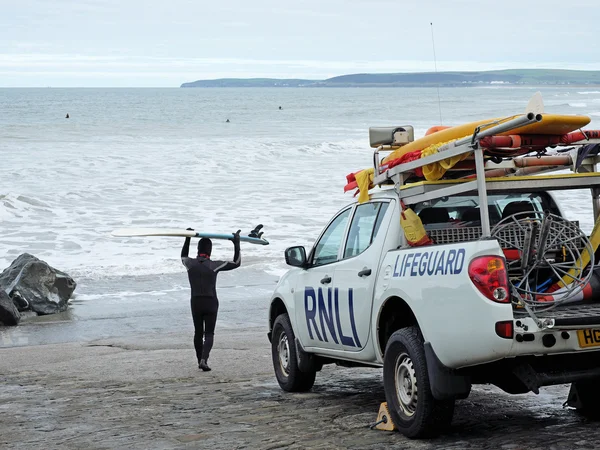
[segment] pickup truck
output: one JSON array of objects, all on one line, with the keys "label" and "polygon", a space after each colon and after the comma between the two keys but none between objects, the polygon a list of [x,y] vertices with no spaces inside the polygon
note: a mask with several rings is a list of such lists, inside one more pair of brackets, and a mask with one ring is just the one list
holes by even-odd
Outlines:
[{"label": "pickup truck", "polygon": [[[397,177],[389,188],[384,185],[365,202],[348,204],[333,216],[308,252],[302,245],[285,250],[286,263],[292,267],[280,280],[271,298],[268,321],[274,372],[283,391],[298,392],[310,390],[322,365],[334,363],[342,366],[383,368],[384,393],[395,428],[410,438],[430,437],[450,426],[456,400],[467,398],[473,384],[492,384],[511,394],[538,392],[542,386],[572,383],[568,403],[584,413],[594,412],[600,399],[600,302],[600,283],[594,271],[581,262],[586,253],[594,269],[594,238],[579,230],[578,223],[565,219],[552,190],[591,188],[596,218],[599,212],[600,174],[595,172],[595,158],[587,162],[588,173],[508,177],[486,182],[483,173],[478,171],[476,187],[457,188],[465,183],[406,183]],[[400,220],[407,206],[418,216],[431,241],[428,245],[409,246]],[[571,291],[566,284],[552,295],[547,289],[550,282],[560,284],[566,273],[571,273]],[[567,269],[579,263],[581,267],[573,273]]]}]

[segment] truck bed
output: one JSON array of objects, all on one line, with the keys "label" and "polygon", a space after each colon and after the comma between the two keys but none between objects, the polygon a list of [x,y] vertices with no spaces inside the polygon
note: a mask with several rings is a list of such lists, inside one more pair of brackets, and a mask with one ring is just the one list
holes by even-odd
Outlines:
[{"label": "truck bed", "polygon": [[[539,319],[554,319],[554,327],[572,327],[595,326],[600,326],[600,303],[589,303],[582,303],[559,305],[554,308],[539,312],[535,312],[535,316]],[[530,317],[525,309],[519,309],[514,312],[515,319]]]}]

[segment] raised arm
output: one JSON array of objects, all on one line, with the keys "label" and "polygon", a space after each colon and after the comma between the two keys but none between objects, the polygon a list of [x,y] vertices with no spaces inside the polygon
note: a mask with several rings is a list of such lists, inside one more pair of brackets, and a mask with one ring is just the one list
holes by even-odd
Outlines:
[{"label": "raised arm", "polygon": [[212,265],[211,266],[215,272],[232,270],[239,267],[241,265],[240,242],[239,234],[241,230],[238,230],[233,236],[232,240],[234,247],[234,254],[233,261],[211,261]]},{"label": "raised arm", "polygon": [[[184,266],[188,269],[189,269],[187,262],[189,259],[188,254],[189,256],[189,248],[191,239],[190,237],[186,237],[181,251],[181,259]],[[193,231],[194,230],[190,228],[186,229],[189,230]]]}]

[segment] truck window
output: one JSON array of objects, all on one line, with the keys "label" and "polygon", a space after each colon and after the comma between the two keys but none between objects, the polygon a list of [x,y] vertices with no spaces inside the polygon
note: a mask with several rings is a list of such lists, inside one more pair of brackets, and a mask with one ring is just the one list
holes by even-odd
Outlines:
[{"label": "truck window", "polygon": [[[420,203],[413,205],[413,209],[419,216],[426,229],[447,228],[455,226],[480,226],[480,212],[477,195],[461,195],[450,197],[442,198]],[[492,226],[508,216],[516,213],[549,211],[554,214],[561,215],[551,196],[543,192],[533,193],[494,194],[488,195],[488,211]]]},{"label": "truck window", "polygon": [[337,261],[340,247],[341,247],[344,234],[349,218],[351,208],[348,208],[341,213],[332,221],[323,234],[320,240],[316,243],[313,257],[312,264],[316,266],[331,263]]},{"label": "truck window", "polygon": [[389,203],[377,202],[360,204],[356,209],[353,217],[344,252],[344,258],[355,256],[365,251],[371,244],[376,235]]}]

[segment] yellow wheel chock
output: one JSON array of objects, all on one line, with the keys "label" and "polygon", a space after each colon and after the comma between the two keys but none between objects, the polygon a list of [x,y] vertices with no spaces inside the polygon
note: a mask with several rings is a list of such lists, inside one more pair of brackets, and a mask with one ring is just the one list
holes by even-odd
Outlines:
[{"label": "yellow wheel chock", "polygon": [[376,423],[372,424],[370,428],[375,429],[386,431],[394,431],[397,429],[394,424],[392,420],[387,406],[387,402],[383,402],[385,403],[381,403]]}]

